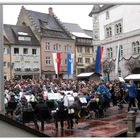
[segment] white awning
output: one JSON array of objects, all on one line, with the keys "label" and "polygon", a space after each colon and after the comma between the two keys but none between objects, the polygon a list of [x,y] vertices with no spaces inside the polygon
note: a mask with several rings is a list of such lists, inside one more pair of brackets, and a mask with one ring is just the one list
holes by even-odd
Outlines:
[{"label": "white awning", "polygon": [[81,73],[78,75],[76,76],[79,77],[88,77],[92,75],[93,73],[94,75],[94,72],[91,72],[87,73]]},{"label": "white awning", "polygon": [[125,80],[140,80],[140,74],[131,74],[133,75],[129,75],[125,77]]}]

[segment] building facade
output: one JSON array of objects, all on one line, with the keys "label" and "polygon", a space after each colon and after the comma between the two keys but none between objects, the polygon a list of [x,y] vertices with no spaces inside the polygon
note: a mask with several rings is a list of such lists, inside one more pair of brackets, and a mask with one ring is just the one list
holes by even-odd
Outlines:
[{"label": "building facade", "polygon": [[3,32],[4,36],[3,38],[4,42],[3,58],[4,73],[4,79],[7,80],[11,79],[12,75],[11,60],[10,46],[9,43],[8,38],[6,36],[5,32]]},{"label": "building facade", "polygon": [[90,64],[94,62],[93,55],[93,51],[92,38],[91,31],[89,30],[85,30],[81,28],[78,24],[72,23],[63,23],[67,30],[69,30],[74,37],[75,39],[75,57],[76,63],[75,61],[76,75],[77,75],[83,72],[85,72],[86,67],[90,65]]},{"label": "building facade", "polygon": [[[140,15],[140,5],[101,5],[103,6],[98,5],[94,5],[92,10],[89,15],[90,16],[92,17],[93,21],[93,45],[95,46],[99,45],[103,45],[104,48],[102,61],[114,61],[115,64],[117,48],[119,45],[120,49],[120,57],[118,74],[115,74],[115,70],[111,70],[110,76],[111,80],[115,79],[119,76],[125,77],[133,71],[134,73],[140,71],[140,64],[139,66],[140,60],[140,44],[139,46],[140,40],[140,19],[139,21]],[[136,64],[132,68],[137,69],[137,71],[128,69],[128,65],[130,61],[132,61]]]},{"label": "building facade", "polygon": [[4,27],[4,75],[5,79],[18,78],[18,79],[27,78],[39,78],[41,73],[40,56],[40,45],[38,41],[29,27],[25,26],[27,27],[22,26],[12,25],[5,24]]},{"label": "building facade", "polygon": [[41,56],[41,72],[42,78],[55,78],[56,76],[53,63],[52,53],[56,52],[60,52],[61,54],[61,62],[60,77],[65,77],[65,76],[67,73],[66,64],[67,66],[67,60],[66,62],[68,52],[74,53],[75,51],[75,42],[71,35],[69,31],[67,31],[61,22],[55,15],[52,8],[49,8],[48,14],[29,10],[25,9],[25,7],[22,7],[18,18],[17,25],[28,26],[30,26],[31,30],[33,31],[35,35],[38,39],[40,43],[41,49],[40,58]]}]

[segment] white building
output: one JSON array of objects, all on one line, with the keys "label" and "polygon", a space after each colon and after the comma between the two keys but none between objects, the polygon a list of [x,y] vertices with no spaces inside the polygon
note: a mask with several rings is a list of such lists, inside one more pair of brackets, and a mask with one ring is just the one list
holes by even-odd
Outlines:
[{"label": "white building", "polygon": [[[120,76],[124,77],[133,72],[134,73],[140,73],[140,9],[140,5],[101,5],[103,6],[98,5],[94,5],[92,10],[88,16],[92,16],[93,20],[93,45],[96,46],[99,44],[104,46],[103,56],[102,61],[109,61],[113,60],[115,63],[117,46],[119,45],[120,47],[120,53],[119,72],[119,76]],[[129,71],[126,65],[126,62],[128,62],[132,60],[132,58],[135,62],[139,62],[139,63],[135,63],[132,71]],[[114,79],[118,77],[118,76],[113,70],[110,75],[110,79]]]},{"label": "white building", "polygon": [[[34,34],[32,32],[30,28],[26,26],[9,25],[5,24],[4,27],[5,38],[7,39],[7,43],[4,44],[5,48],[4,50],[6,50],[6,45],[10,47],[9,48],[7,47],[9,51],[7,51],[9,55],[7,55],[5,54],[4,64],[8,63],[9,64],[8,67],[10,68],[10,72],[9,77],[5,75],[6,78],[4,79],[9,79],[14,77],[25,78],[40,78],[41,73],[41,69],[40,52],[40,45]],[[9,73],[5,70],[5,73]],[[6,67],[5,65],[4,68]]]}]

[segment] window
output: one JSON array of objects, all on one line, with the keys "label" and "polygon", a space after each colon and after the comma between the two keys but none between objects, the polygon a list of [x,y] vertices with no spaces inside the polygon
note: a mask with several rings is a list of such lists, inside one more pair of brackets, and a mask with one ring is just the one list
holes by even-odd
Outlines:
[{"label": "window", "polygon": [[82,53],[82,47],[77,47],[77,51],[78,53]]},{"label": "window", "polygon": [[10,48],[3,48],[4,50],[4,54],[10,54]]},{"label": "window", "polygon": [[112,28],[110,27],[109,27],[105,28],[106,39],[107,38],[112,36]]},{"label": "window", "polygon": [[110,49],[110,58],[114,57],[113,56],[113,52],[111,47]]},{"label": "window", "polygon": [[133,54],[140,54],[140,45],[139,41],[134,42],[132,44]]},{"label": "window", "polygon": [[113,55],[112,48],[107,48],[107,55],[108,59],[112,58]]},{"label": "window", "polygon": [[65,64],[67,64],[67,59],[65,59]]},{"label": "window", "polygon": [[50,43],[48,42],[47,41],[45,46],[46,50],[50,50]]},{"label": "window", "polygon": [[140,44],[138,40],[136,43],[136,51],[139,55],[140,51]]},{"label": "window", "polygon": [[109,29],[109,37],[112,36],[112,30],[110,26]]},{"label": "window", "polygon": [[68,44],[66,45],[65,46],[65,52],[71,52],[72,47]]},{"label": "window", "polygon": [[21,41],[31,41],[31,37],[27,36],[18,36],[18,40]]},{"label": "window", "polygon": [[120,57],[123,57],[123,47],[124,46],[120,45]]},{"label": "window", "polygon": [[106,20],[110,18],[110,16],[109,11],[106,11]]},{"label": "window", "polygon": [[32,49],[32,54],[35,55],[37,54],[37,49]]},{"label": "window", "polygon": [[68,46],[68,52],[71,52],[71,46]]},{"label": "window", "polygon": [[60,43],[59,46],[59,51],[63,50],[62,49]]},{"label": "window", "polygon": [[19,54],[19,48],[14,48],[14,54]]},{"label": "window", "polygon": [[31,62],[29,61],[25,61],[26,64],[29,64]]},{"label": "window", "polygon": [[62,50],[61,45],[57,43],[53,45],[53,50],[57,51],[60,50],[58,51]]},{"label": "window", "polygon": [[23,49],[23,54],[28,54],[28,49],[26,48]]},{"label": "window", "polygon": [[92,52],[94,53],[95,50],[94,49],[95,46],[92,47]]},{"label": "window", "polygon": [[32,62],[35,64],[36,62],[36,64],[40,62],[37,61]]},{"label": "window", "polygon": [[85,58],[85,63],[90,64],[90,58]]},{"label": "window", "polygon": [[122,24],[121,23],[117,23],[115,26],[115,34],[119,34],[122,33]]},{"label": "window", "polygon": [[3,63],[4,67],[7,67],[7,63],[4,61]]},{"label": "window", "polygon": [[136,54],[136,45],[134,41],[132,44],[133,54]]},{"label": "window", "polygon": [[8,49],[4,48],[3,49],[4,54],[7,54],[7,50]]},{"label": "window", "polygon": [[7,68],[11,66],[10,64],[12,63],[4,61],[3,64],[5,68]]},{"label": "window", "polygon": [[46,57],[46,64],[49,64],[50,66],[51,62],[51,58],[50,57]]},{"label": "window", "polygon": [[86,47],[85,50],[86,53],[90,53],[90,48],[88,47]]},{"label": "window", "polygon": [[83,62],[82,58],[78,58],[78,63],[81,63],[79,64],[83,63],[82,60]]}]

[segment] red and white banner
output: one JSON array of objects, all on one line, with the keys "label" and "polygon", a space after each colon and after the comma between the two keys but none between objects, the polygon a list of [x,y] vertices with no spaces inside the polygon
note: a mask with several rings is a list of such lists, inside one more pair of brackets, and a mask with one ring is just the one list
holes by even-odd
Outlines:
[{"label": "red and white banner", "polygon": [[61,60],[61,56],[59,52],[55,53],[52,53],[53,57],[53,61],[54,65],[55,73],[58,74],[60,73],[60,68]]}]

